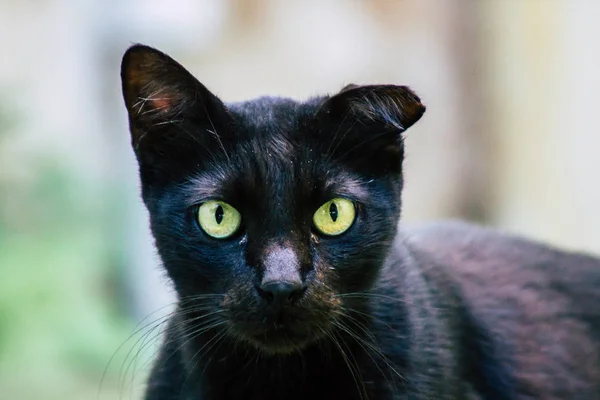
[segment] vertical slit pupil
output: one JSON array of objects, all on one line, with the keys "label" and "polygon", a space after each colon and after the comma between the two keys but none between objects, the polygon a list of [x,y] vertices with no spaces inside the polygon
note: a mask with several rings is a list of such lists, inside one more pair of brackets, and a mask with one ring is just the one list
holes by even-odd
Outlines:
[{"label": "vertical slit pupil", "polygon": [[335,223],[338,217],[338,209],[336,204],[332,202],[330,205],[329,209],[329,213],[331,218],[333,221]]},{"label": "vertical slit pupil", "polygon": [[224,211],[222,206],[220,204],[215,211],[215,217],[217,224],[220,224],[222,222],[224,215]]}]

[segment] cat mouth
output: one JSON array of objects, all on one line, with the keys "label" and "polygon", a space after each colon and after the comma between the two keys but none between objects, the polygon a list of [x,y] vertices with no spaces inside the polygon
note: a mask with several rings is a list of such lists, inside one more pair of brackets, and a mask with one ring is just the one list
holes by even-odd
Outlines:
[{"label": "cat mouth", "polygon": [[257,333],[247,336],[249,342],[263,351],[274,354],[290,354],[303,349],[312,343],[320,339],[320,336],[314,334],[304,333],[299,333],[286,327],[281,327],[277,329],[267,330],[261,334]]},{"label": "cat mouth", "polygon": [[250,344],[263,352],[273,354],[288,354],[297,352],[325,338],[334,329],[336,317],[335,310],[329,303],[323,304],[319,302],[297,304],[279,308],[259,307],[240,307],[241,302],[232,307],[228,307],[229,315],[229,331],[239,340]]},{"label": "cat mouth", "polygon": [[306,323],[285,324],[271,323],[252,330],[246,329],[239,335],[248,342],[262,351],[273,354],[290,354],[300,350],[321,339],[326,335],[326,329],[311,329],[310,324]]}]

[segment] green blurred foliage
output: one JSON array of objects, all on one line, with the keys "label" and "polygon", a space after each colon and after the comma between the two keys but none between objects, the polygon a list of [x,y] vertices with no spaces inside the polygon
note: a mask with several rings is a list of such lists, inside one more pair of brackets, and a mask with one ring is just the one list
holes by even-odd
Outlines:
[{"label": "green blurred foliage", "polygon": [[[89,399],[138,398],[130,388],[129,378],[125,386],[119,384],[127,352],[135,344],[135,340],[127,342],[108,365],[110,358],[132,331],[133,324],[125,315],[119,280],[122,270],[122,244],[112,240],[112,231],[119,228],[110,217],[115,202],[106,202],[106,195],[116,191],[96,182],[80,181],[62,165],[58,156],[38,156],[17,158],[24,165],[11,165],[0,173],[0,399]],[[7,113],[0,113],[0,158],[10,150],[11,128],[17,123],[14,118],[9,125]],[[26,165],[28,180],[11,174]],[[100,389],[102,376],[108,366],[106,376]]]}]

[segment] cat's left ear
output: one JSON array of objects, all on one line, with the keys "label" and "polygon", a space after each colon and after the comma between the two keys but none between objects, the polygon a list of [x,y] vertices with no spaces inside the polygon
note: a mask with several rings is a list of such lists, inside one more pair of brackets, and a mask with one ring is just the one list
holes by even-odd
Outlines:
[{"label": "cat's left ear", "polygon": [[426,109],[417,95],[408,86],[386,85],[366,85],[362,86],[350,84],[342,89],[339,93],[327,99],[321,108],[320,112],[325,112],[334,118],[340,118],[347,117],[349,113],[353,118],[363,122],[379,122],[395,128],[403,132],[419,120],[424,113]]},{"label": "cat's left ear", "polygon": [[[402,133],[418,121],[424,113],[426,109],[417,95],[409,88],[405,86],[387,85],[368,85],[362,86],[350,84],[346,86],[338,93],[326,99],[322,104],[317,113],[317,119],[329,125],[328,132],[331,132],[330,141],[339,143],[327,147],[336,150],[338,157],[369,158],[369,165],[387,170],[400,170],[403,156]],[[337,132],[345,132],[339,136]]]}]

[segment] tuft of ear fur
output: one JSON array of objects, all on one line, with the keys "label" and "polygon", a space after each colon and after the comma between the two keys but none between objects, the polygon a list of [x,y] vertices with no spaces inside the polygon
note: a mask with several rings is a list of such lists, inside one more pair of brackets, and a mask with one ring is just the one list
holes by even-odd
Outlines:
[{"label": "tuft of ear fur", "polygon": [[352,114],[356,119],[364,121],[382,122],[403,132],[419,120],[424,113],[426,109],[417,95],[408,86],[384,85],[370,85],[360,86],[352,84],[346,86],[337,94],[328,99],[324,105],[333,116],[341,117],[348,113]]},{"label": "tuft of ear fur", "polygon": [[185,106],[186,96],[186,88],[182,87],[185,82],[190,80],[186,70],[164,53],[144,45],[134,45],[128,49],[123,58],[121,68],[121,73],[123,93],[126,105],[132,119],[159,119],[167,115],[174,115]]},{"label": "tuft of ear fur", "polygon": [[158,126],[179,123],[184,116],[203,116],[209,119],[212,113],[217,117],[227,113],[224,104],[215,96],[181,65],[167,55],[155,49],[148,46],[137,44],[129,48],[123,56],[121,67],[122,90],[129,117],[133,143],[136,148],[142,136],[154,127]]},{"label": "tuft of ear fur", "polygon": [[364,159],[367,165],[371,166],[374,171],[395,172],[400,173],[404,152],[402,133],[419,120],[425,111],[425,107],[421,102],[418,96],[406,86],[384,85],[374,85],[360,86],[351,84],[346,86],[338,93],[326,99],[317,111],[316,118],[326,126],[326,133],[330,132],[332,144],[328,147],[338,159],[347,158],[353,160]]}]

